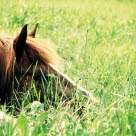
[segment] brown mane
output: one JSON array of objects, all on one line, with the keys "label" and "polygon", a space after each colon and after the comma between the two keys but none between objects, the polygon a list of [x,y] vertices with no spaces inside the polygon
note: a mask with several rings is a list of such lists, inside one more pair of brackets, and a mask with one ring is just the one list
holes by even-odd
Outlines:
[{"label": "brown mane", "polygon": [[[4,49],[2,51],[4,52],[1,52],[1,49],[0,52],[0,56],[1,54],[0,61],[1,64],[0,69],[0,87],[5,85],[7,81],[8,82],[9,82],[12,69],[13,63],[14,53],[11,51],[13,50],[11,45],[12,45],[10,41],[4,38],[0,37],[0,41],[2,45],[0,45],[5,47],[3,47]],[[9,57],[5,58],[5,56],[6,55]]]},{"label": "brown mane", "polygon": [[[45,64],[52,64],[58,67],[59,67],[60,63],[60,58],[54,50],[50,42],[46,40],[34,38],[28,37],[27,38],[26,44],[27,44],[29,48],[26,50],[30,50],[34,52],[31,53],[36,55],[34,56],[39,56]],[[8,39],[12,41],[13,43],[14,37],[8,37],[10,36],[6,37],[3,39]]]},{"label": "brown mane", "polygon": [[56,53],[52,48],[50,43],[47,41],[39,39],[32,38],[28,38],[26,42],[26,45],[27,43],[29,47],[35,51],[36,51],[35,54],[35,55],[40,57],[45,64],[52,64],[58,67],[59,66],[59,62],[60,58],[59,57]]}]

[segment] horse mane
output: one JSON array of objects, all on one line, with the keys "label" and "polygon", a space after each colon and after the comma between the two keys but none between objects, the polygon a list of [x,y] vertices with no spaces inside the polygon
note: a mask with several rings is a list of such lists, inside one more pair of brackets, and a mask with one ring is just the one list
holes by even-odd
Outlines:
[{"label": "horse mane", "polygon": [[6,86],[10,81],[13,67],[13,63],[14,59],[13,61],[14,56],[13,49],[11,45],[12,45],[11,41],[10,41],[3,37],[0,37],[0,45],[2,46],[2,50],[0,50],[0,56],[1,54],[0,59],[0,64],[1,62],[0,71],[0,91],[2,96],[4,94],[2,94],[4,90],[4,89]]},{"label": "horse mane", "polygon": [[[57,67],[60,67],[60,60],[61,60],[60,58],[57,54],[53,48],[52,44],[47,40],[40,39],[36,38],[32,38],[28,36],[26,42],[27,46],[28,46],[27,50],[29,50],[29,52],[35,56],[39,57],[45,64],[52,64]],[[14,39],[14,37],[6,36],[6,38],[13,41]]]},{"label": "horse mane", "polygon": [[60,58],[57,54],[53,49],[52,46],[49,41],[47,41],[40,39],[33,38],[27,37],[27,39],[26,43],[30,48],[30,49],[34,51],[34,54],[40,58],[45,64],[52,64],[58,67],[59,67],[60,63],[58,62],[60,62]]}]

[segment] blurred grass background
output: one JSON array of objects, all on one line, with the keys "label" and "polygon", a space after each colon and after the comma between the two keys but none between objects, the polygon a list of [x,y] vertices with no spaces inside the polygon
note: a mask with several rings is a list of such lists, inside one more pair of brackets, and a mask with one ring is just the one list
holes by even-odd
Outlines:
[{"label": "blurred grass background", "polygon": [[[21,27],[26,23],[29,23],[29,30],[31,30],[38,21],[40,24],[37,33],[37,38],[40,38],[49,40],[55,45],[57,53],[64,59],[64,72],[74,80],[82,79],[80,84],[95,94],[95,96],[99,98],[101,102],[98,105],[86,103],[83,117],[78,118],[72,110],[65,107],[61,107],[56,109],[52,107],[45,112],[50,113],[45,116],[43,111],[39,114],[36,110],[37,120],[35,120],[33,116],[28,118],[25,112],[20,118],[18,125],[22,134],[16,133],[19,135],[66,135],[70,136],[81,135],[87,136],[88,135],[93,135],[97,136],[104,135],[110,136],[111,135],[120,135],[124,136],[129,135],[136,135],[136,0],[99,0],[95,1],[91,0],[45,0],[16,0],[12,1],[6,0],[1,0],[0,9],[0,25],[1,35],[7,34],[16,36],[20,31]],[[10,132],[14,132],[14,128],[8,126],[12,125],[11,124],[5,125],[5,131],[0,125],[0,131],[2,135],[7,134]],[[29,128],[25,127],[30,123],[30,120],[34,127],[31,131],[22,131]],[[19,123],[23,123],[21,120],[25,117],[24,128],[20,127]],[[43,120],[38,118],[39,116],[43,116]],[[44,119],[48,120],[46,124],[44,123]]]}]

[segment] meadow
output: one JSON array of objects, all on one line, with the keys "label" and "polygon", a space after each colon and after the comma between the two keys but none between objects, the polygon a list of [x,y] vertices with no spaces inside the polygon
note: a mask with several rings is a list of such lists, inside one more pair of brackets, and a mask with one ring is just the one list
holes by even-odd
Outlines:
[{"label": "meadow", "polygon": [[100,103],[94,103],[89,100],[81,104],[85,106],[82,110],[82,114],[80,115],[78,106],[71,107],[63,106],[64,102],[62,101],[56,102],[56,107],[47,102],[43,103],[38,102],[32,103],[26,96],[19,108],[20,112],[16,112],[13,105],[12,109],[9,113],[7,107],[1,105],[0,109],[8,114],[17,115],[17,121],[13,123],[13,120],[7,121],[4,120],[0,125],[0,136],[64,136],[120,136],[136,136],[136,0],[99,0],[95,1],[91,0],[74,0],[76,1],[68,0],[16,0],[12,1],[8,0],[1,0],[0,9],[0,34],[7,34],[15,37],[25,23],[29,23],[29,30],[31,30],[38,21],[39,25],[36,37],[49,40],[53,45],[59,55],[62,59],[63,71],[76,82],[94,94],[100,101]]}]

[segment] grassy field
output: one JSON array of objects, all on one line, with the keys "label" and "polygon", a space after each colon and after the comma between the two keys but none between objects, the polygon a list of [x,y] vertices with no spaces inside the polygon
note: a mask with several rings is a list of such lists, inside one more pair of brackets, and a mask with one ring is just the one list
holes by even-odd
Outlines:
[{"label": "grassy field", "polygon": [[[8,122],[4,121],[0,126],[0,136],[44,136],[48,135],[55,136],[105,136],[136,136],[136,0],[99,0],[95,1],[91,0],[25,0],[1,0],[0,9],[0,26],[1,34],[17,35],[24,24],[29,22],[29,30],[32,29],[36,22],[40,23],[37,33],[37,37],[49,40],[53,43],[58,53],[64,60],[64,72],[68,75],[75,81],[81,79],[80,84],[82,86],[93,93],[96,97],[100,99],[100,103],[97,104],[89,102],[84,103],[84,109],[81,116],[79,116],[78,107],[73,108],[62,106],[63,102],[59,102],[56,107],[50,105],[44,110],[45,105],[37,102],[29,106],[29,99],[26,107],[22,104],[20,108],[21,112],[17,114],[19,117],[14,124],[12,120]],[[5,107],[1,106],[1,110],[6,111]],[[13,109],[12,114],[16,114]]]}]

